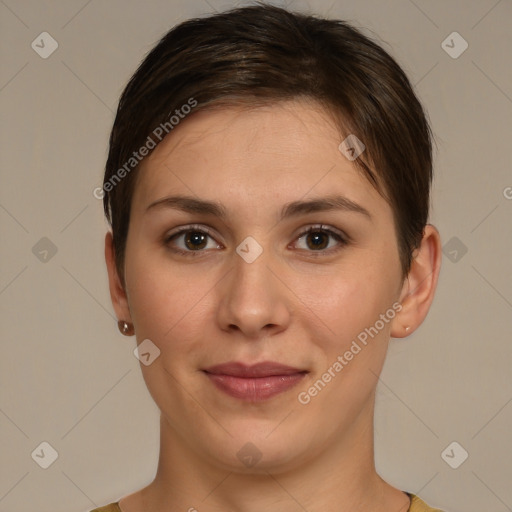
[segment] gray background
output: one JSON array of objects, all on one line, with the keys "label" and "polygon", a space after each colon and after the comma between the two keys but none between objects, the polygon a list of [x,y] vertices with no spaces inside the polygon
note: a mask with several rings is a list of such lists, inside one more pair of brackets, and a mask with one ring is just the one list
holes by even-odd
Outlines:
[{"label": "gray background", "polygon": [[[148,484],[155,474],[158,454],[158,411],[147,391],[134,353],[135,339],[119,335],[108,292],[103,256],[104,223],[101,203],[92,193],[101,183],[109,133],[120,92],[144,55],[170,26],[193,15],[202,15],[236,5],[216,0],[131,1],[68,0],[55,2],[2,0],[0,4],[2,36],[0,89],[2,186],[0,190],[1,260],[0,283],[1,329],[0,387],[0,511],[80,512],[108,503]],[[409,74],[430,115],[437,142],[436,173],[431,220],[441,231],[445,251],[436,300],[423,326],[407,339],[393,340],[379,385],[376,415],[376,460],[381,475],[396,487],[417,493],[429,503],[453,512],[512,511],[511,425],[512,421],[511,343],[512,311],[511,233],[512,191],[511,157],[512,79],[510,56],[512,49],[512,3],[506,0],[456,1],[370,1],[297,0],[288,6],[348,20],[376,34]],[[440,454],[455,440],[470,454],[456,470],[449,466]],[[45,60],[30,46],[46,30],[58,43],[58,49]],[[38,445],[45,440],[58,452],[58,458],[45,470],[38,464],[51,453]],[[458,57],[449,56],[462,50],[463,40],[448,36],[456,30],[470,46]],[[461,459],[460,447],[449,453],[452,462]],[[52,47],[46,38],[43,51]]]}]

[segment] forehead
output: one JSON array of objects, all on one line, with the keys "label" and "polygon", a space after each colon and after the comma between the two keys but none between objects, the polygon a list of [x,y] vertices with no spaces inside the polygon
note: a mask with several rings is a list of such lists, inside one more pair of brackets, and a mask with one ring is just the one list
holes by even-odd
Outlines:
[{"label": "forehead", "polygon": [[222,194],[233,197],[244,188],[246,194],[265,194],[267,199],[292,199],[316,192],[329,192],[335,187],[353,200],[378,201],[380,196],[358,169],[338,150],[343,137],[330,114],[316,103],[294,100],[256,107],[238,106],[200,110],[182,121],[173,130],[141,164],[135,192],[138,202],[147,203],[173,191],[219,198]]},{"label": "forehead", "polygon": [[215,148],[217,156],[254,153],[261,155],[270,154],[286,154],[293,150],[305,156],[312,144],[305,144],[306,140],[313,142],[315,146],[338,145],[340,136],[330,115],[317,104],[310,101],[291,100],[258,106],[245,105],[215,106],[205,108],[184,119],[164,140],[147,159],[147,163],[155,163],[164,159],[172,152],[179,153],[202,151]]}]

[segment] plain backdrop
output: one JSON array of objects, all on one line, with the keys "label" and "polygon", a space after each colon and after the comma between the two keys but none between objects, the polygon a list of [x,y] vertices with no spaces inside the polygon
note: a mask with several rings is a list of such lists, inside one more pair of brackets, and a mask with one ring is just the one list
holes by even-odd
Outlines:
[{"label": "plain backdrop", "polygon": [[[148,484],[155,475],[158,453],[159,413],[145,386],[135,354],[135,339],[119,335],[108,292],[103,253],[105,224],[101,203],[92,193],[101,183],[109,135],[120,92],[144,56],[167,30],[184,19],[233,7],[235,3],[212,0],[88,0],[1,0],[1,45],[0,89],[1,121],[0,256],[1,355],[0,360],[0,512],[81,512],[111,502]],[[511,167],[512,85],[512,3],[508,0],[451,1],[395,0],[295,0],[289,7],[350,21],[378,40],[404,67],[428,111],[437,142],[431,221],[440,229],[445,251],[436,300],[424,324],[410,338],[393,340],[378,388],[376,415],[376,460],[379,473],[394,486],[419,494],[428,503],[451,512],[503,512],[512,510],[511,425],[512,421],[511,342],[512,312],[512,176]],[[57,457],[46,470],[42,465]]]}]

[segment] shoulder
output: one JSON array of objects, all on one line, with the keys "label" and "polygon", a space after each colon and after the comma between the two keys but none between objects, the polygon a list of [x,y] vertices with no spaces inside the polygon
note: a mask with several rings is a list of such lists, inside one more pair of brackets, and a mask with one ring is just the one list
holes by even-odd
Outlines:
[{"label": "shoulder", "polygon": [[[430,507],[423,501],[417,496],[412,494],[408,493],[411,499],[411,505],[408,512],[444,512],[439,509]],[[100,507],[90,511],[91,512],[122,512],[118,505],[118,501],[105,506]]]},{"label": "shoulder", "polygon": [[411,505],[408,512],[444,512],[439,509],[430,507],[423,501],[417,496],[412,494],[408,493],[411,499]]},{"label": "shoulder", "polygon": [[122,512],[119,506],[118,507],[118,502],[115,502],[95,509],[90,511],[91,512]]}]

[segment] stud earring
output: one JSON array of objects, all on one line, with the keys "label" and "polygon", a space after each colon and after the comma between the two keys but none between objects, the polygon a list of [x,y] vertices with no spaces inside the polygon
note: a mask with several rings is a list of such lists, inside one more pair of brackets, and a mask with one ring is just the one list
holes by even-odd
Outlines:
[{"label": "stud earring", "polygon": [[118,328],[121,333],[126,336],[132,336],[134,333],[134,328],[133,324],[125,321],[118,321]]},{"label": "stud earring", "polygon": [[405,330],[407,333],[410,329],[410,326],[405,326]]}]

